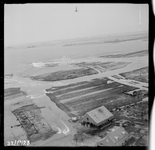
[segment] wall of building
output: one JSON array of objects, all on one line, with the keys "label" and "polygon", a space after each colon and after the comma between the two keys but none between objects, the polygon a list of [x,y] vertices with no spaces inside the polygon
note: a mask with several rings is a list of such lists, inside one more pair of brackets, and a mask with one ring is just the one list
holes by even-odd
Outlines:
[{"label": "wall of building", "polygon": [[[82,119],[83,122],[87,122],[91,123],[95,125],[97,125],[95,121],[87,114],[85,114],[85,115]],[[87,118],[88,118],[88,119],[87,120]]]},{"label": "wall of building", "polygon": [[[109,118],[108,119],[103,121],[99,123],[97,123],[93,120],[95,119],[92,119],[87,113],[82,119],[83,122],[88,122],[94,124],[95,126],[99,126],[103,124],[108,122],[108,121],[113,119],[114,117],[113,116]],[[86,119],[89,118],[88,120]]]},{"label": "wall of building", "polygon": [[[125,144],[125,140],[127,143],[128,138],[129,138],[127,134],[126,136],[122,138],[122,139],[115,143],[114,143],[110,137],[108,136],[104,139],[100,141],[97,142],[97,146],[121,146]],[[106,142],[106,140],[107,138],[109,142]]]},{"label": "wall of building", "polygon": [[109,118],[108,119],[101,122],[96,125],[99,126],[110,121],[115,117],[113,116]]},{"label": "wall of building", "polygon": [[[109,136],[106,136],[106,138],[102,140],[97,143],[98,146],[115,146],[115,144]],[[109,142],[106,142],[107,139]]]}]

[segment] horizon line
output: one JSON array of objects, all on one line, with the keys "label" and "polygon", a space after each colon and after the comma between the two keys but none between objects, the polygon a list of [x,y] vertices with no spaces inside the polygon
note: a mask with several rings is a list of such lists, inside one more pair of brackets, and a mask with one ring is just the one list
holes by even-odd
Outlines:
[{"label": "horizon line", "polygon": [[116,33],[107,34],[103,35],[104,34],[100,35],[94,35],[90,36],[76,37],[63,39],[59,39],[50,41],[45,40],[47,41],[43,41],[31,42],[33,43],[29,42],[27,43],[13,44],[5,46],[5,43],[4,45],[4,49],[9,48],[13,48],[23,46],[30,46],[34,44],[42,44],[40,43],[44,44],[52,42],[64,41],[69,40],[74,40],[81,39],[90,38],[90,39],[94,37],[101,37],[112,36],[116,35],[129,34],[147,33],[148,35],[148,30],[143,30],[141,31],[134,31],[130,32]]}]

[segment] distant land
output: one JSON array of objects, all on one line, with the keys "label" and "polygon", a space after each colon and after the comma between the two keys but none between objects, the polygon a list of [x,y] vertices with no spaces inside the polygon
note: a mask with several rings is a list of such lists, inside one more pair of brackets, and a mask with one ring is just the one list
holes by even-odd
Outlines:
[{"label": "distant land", "polygon": [[[115,42],[120,42],[120,39],[117,38],[123,37],[124,40],[124,37],[127,37],[127,40],[133,40],[135,39],[130,38],[134,36],[136,41],[138,38],[142,38],[144,39],[148,37],[148,31],[140,31],[138,32],[131,32],[115,34],[105,35],[98,35],[86,37],[82,37],[69,39],[63,39],[51,41],[37,42],[33,43],[19,44],[12,45],[8,46],[5,46],[5,50],[13,49],[24,48],[32,48],[50,46],[62,45],[63,46],[78,45],[85,44],[83,45],[92,44],[102,44],[102,42],[106,43]],[[112,39],[117,39],[113,41],[113,40],[111,42],[111,38]],[[95,42],[97,43],[94,43]]]}]

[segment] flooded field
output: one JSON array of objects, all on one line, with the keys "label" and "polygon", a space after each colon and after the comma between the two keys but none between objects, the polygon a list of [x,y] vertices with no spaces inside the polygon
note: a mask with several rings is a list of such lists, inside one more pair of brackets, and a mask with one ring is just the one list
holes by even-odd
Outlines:
[{"label": "flooded field", "polygon": [[[89,111],[103,105],[113,113],[116,117],[117,121],[124,120],[120,117],[128,117],[130,115],[133,117],[138,117],[131,113],[123,112],[121,116],[118,113],[120,108],[126,106],[141,102],[144,97],[147,97],[148,87],[148,42],[145,35],[127,35],[125,36],[118,36],[105,38],[99,37],[89,38],[70,41],[59,41],[55,43],[50,43],[19,47],[13,47],[5,50],[5,76],[4,87],[5,91],[4,96],[4,140],[6,145],[9,140],[18,140],[22,139],[30,141],[30,146],[75,146],[78,144],[74,139],[78,129],[78,122],[72,122],[72,117],[81,117]],[[101,138],[97,136],[104,131],[98,131],[98,135],[92,136],[88,135],[83,136],[87,138],[83,141],[79,142],[79,145],[95,145],[94,141]],[[137,105],[137,107],[133,107],[134,110],[127,111],[134,112],[134,114],[136,109],[144,108],[142,105]],[[130,129],[126,129],[129,133],[134,127],[131,126]],[[140,90],[136,94],[135,90]],[[145,119],[148,113],[145,113]],[[136,115],[140,115],[139,111]],[[146,123],[144,126],[147,127]]]}]

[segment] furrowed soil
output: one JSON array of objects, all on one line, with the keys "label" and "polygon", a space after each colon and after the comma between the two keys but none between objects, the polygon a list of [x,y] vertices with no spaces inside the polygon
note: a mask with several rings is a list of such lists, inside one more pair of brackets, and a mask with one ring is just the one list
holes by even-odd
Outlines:
[{"label": "furrowed soil", "polygon": [[[65,87],[64,85],[63,88],[57,88],[57,90],[52,91],[52,89],[47,89],[48,93],[49,91],[51,92],[47,94],[51,100],[57,104],[57,106],[67,113],[69,113],[73,115],[74,116],[81,116],[85,114],[85,113],[102,105],[106,106],[107,108],[111,110],[111,109],[115,108],[132,103],[136,101],[140,100],[124,93],[125,92],[131,91],[137,89],[137,88],[125,85],[119,84],[121,83],[113,82],[108,84],[106,83],[108,79],[109,78],[101,78],[103,79],[99,79],[93,80],[89,82],[80,82],[81,84],[76,85],[78,86],[72,85]],[[100,81],[101,82],[96,82],[96,80]]]}]

